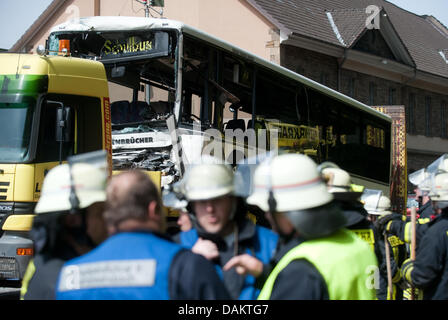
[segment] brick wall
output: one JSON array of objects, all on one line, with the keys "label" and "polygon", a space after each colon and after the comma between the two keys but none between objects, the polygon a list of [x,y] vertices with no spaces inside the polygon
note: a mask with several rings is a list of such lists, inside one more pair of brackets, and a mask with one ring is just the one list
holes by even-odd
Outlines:
[{"label": "brick wall", "polygon": [[[406,111],[409,113],[409,107],[411,104],[409,100],[411,94],[414,94],[415,98],[414,118],[415,130],[413,131],[408,131],[408,133],[419,135],[424,135],[432,137],[446,137],[446,132],[442,133],[442,121],[446,121],[447,114],[445,114],[445,119],[441,119],[442,113],[442,101],[448,102],[448,95],[443,95],[420,89],[411,87],[407,87],[403,88],[403,104],[408,107]],[[430,113],[429,126],[430,126],[429,135],[426,131],[426,99],[430,98]],[[408,118],[408,122],[413,120]]]},{"label": "brick wall", "polygon": [[281,65],[293,71],[301,74],[311,79],[321,83],[325,81],[325,85],[333,89],[337,89],[337,70],[338,64],[336,59],[326,55],[295,47],[287,45],[281,45]]},{"label": "brick wall", "polygon": [[[299,73],[311,79],[321,83],[333,89],[337,90],[338,86],[338,62],[336,58],[319,53],[296,47],[284,45],[281,51],[281,60],[282,66]],[[350,96],[357,100],[369,105],[370,103],[370,88],[372,83],[374,88],[373,101],[373,105],[390,105],[389,101],[390,89],[395,89],[394,94],[394,104],[402,104],[402,95],[401,84],[395,82],[349,70],[341,69],[340,91],[345,94]]]}]

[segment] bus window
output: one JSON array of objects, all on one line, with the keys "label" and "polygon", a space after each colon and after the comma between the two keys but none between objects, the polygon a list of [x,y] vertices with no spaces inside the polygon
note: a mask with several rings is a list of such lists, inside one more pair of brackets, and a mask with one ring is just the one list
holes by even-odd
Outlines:
[{"label": "bus window", "polygon": [[222,59],[214,48],[208,47],[198,40],[189,37],[185,37],[184,42],[184,50],[183,89],[184,95],[181,120],[189,124],[200,121],[203,130],[209,128],[223,129],[223,113],[225,104],[234,97],[222,82]]}]

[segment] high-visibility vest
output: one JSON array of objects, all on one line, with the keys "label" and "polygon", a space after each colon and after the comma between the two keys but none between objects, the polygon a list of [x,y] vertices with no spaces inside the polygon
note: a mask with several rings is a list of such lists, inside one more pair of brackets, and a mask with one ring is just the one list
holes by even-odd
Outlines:
[{"label": "high-visibility vest", "polygon": [[376,291],[374,283],[372,284],[374,270],[378,268],[376,256],[369,247],[367,243],[359,238],[355,233],[345,229],[341,229],[333,234],[323,238],[306,241],[292,249],[280,260],[268,278],[258,298],[260,300],[265,300],[269,299],[276,279],[279,273],[292,261],[298,259],[305,259],[311,263],[319,272],[323,276],[328,292],[330,300],[375,300]]},{"label": "high-visibility vest", "polygon": [[374,251],[375,241],[374,233],[372,229],[366,229],[349,229],[353,232],[361,239],[367,242],[369,245],[372,251]]}]

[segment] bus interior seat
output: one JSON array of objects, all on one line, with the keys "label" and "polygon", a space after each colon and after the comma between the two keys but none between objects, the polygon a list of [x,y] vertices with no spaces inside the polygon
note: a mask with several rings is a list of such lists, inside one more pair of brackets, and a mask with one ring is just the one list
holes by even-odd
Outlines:
[{"label": "bus interior seat", "polygon": [[112,124],[124,124],[128,123],[139,122],[152,118],[154,114],[147,102],[144,101],[130,102],[126,100],[119,100],[121,101],[116,101],[111,104],[111,114]]},{"label": "bus interior seat", "polygon": [[172,103],[171,103],[164,101],[157,101],[155,102],[151,102],[151,108],[158,114],[166,114],[170,113]]},{"label": "bus interior seat", "polygon": [[139,122],[144,121],[151,118],[154,114],[151,109],[149,105],[146,101],[138,101],[130,103],[129,122]]},{"label": "bus interior seat", "polygon": [[245,126],[245,121],[242,119],[233,119],[228,121],[225,129],[231,129],[235,130],[236,129],[240,129],[243,131],[245,131],[246,127]]},{"label": "bus interior seat", "polygon": [[111,118],[112,124],[121,124],[129,122],[128,118],[129,106],[130,105],[129,101],[125,100],[119,100],[121,101],[116,101],[112,103],[111,104]]}]

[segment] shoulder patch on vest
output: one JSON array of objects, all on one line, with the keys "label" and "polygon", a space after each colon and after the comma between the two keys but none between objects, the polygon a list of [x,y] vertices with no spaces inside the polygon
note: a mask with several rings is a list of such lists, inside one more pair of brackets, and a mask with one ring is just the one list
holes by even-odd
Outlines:
[{"label": "shoulder patch on vest", "polygon": [[72,265],[64,266],[61,272],[59,287],[59,291],[63,291],[96,288],[139,286],[154,286],[156,270],[156,260],[152,259],[144,259],[142,260],[121,260],[94,262],[77,265]]}]

